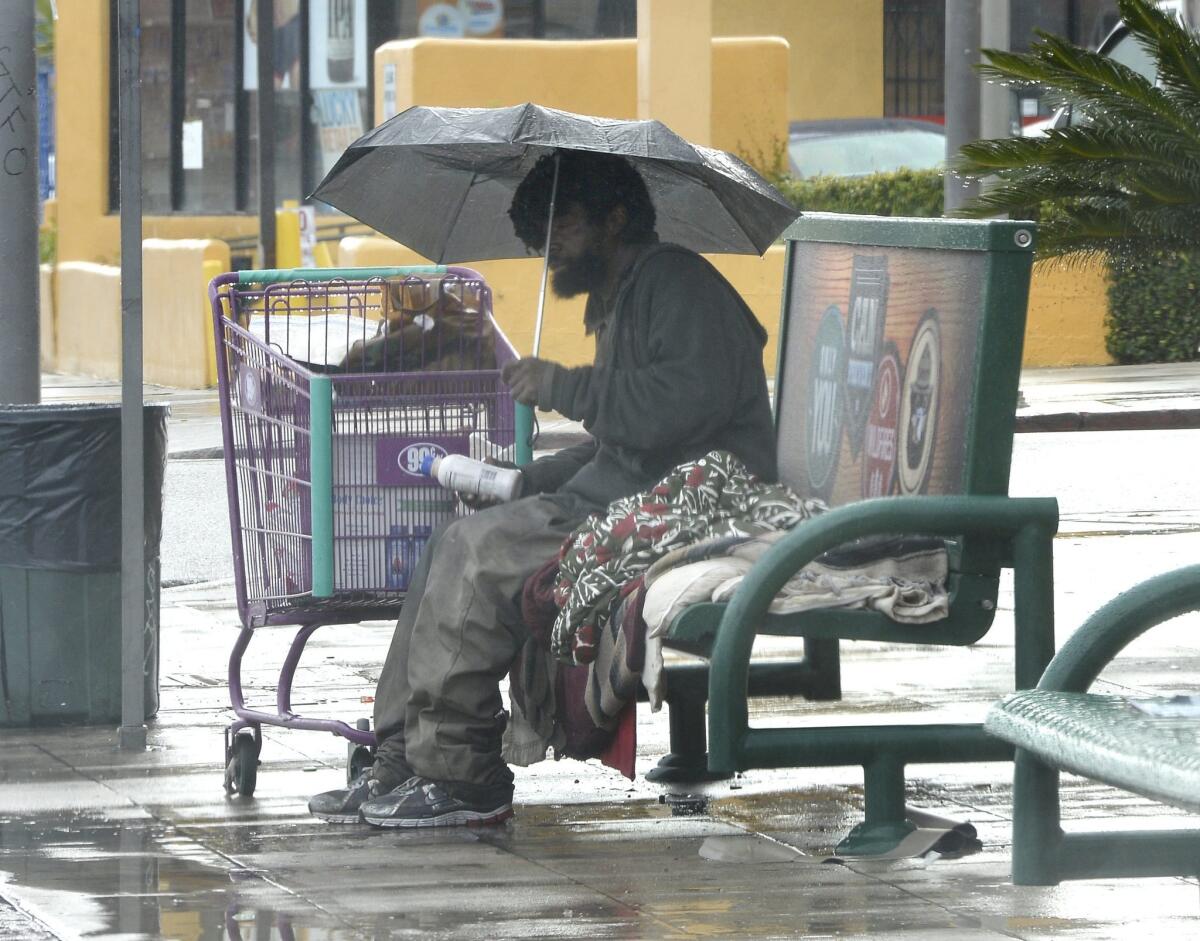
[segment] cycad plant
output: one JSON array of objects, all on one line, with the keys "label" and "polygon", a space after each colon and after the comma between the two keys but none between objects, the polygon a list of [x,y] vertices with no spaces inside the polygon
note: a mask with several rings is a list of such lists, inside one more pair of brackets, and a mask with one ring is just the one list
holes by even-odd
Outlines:
[{"label": "cycad plant", "polygon": [[1055,100],[1071,104],[1078,121],[1038,137],[978,141],[963,147],[953,166],[958,173],[974,179],[992,178],[991,186],[962,212],[976,217],[1005,212],[1021,215],[1040,209],[1039,256],[1075,253],[1146,257],[1155,252],[1200,248],[1200,38],[1148,0],[1118,0],[1119,13],[1135,38],[1158,65],[1157,83],[1116,61],[1041,31],[1029,54],[984,49],[986,63],[979,70],[990,80],[1007,84],[1043,86]]}]

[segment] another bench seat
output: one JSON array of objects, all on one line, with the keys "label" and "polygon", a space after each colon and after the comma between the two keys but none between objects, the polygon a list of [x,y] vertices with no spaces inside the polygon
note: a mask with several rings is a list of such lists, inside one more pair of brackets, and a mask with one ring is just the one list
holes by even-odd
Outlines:
[{"label": "another bench seat", "polygon": [[1049,664],[1035,690],[1014,693],[993,708],[985,724],[988,734],[1016,747],[1013,796],[1013,882],[1024,885],[1057,885],[1061,880],[1133,876],[1200,875],[1200,827],[1170,831],[1163,829],[1065,832],[1061,825],[1059,771],[1063,770],[1200,813],[1200,719],[1153,717],[1133,711],[1124,698],[1087,692],[1103,670],[1129,643],[1154,626],[1200,608],[1200,564],[1155,576],[1109,602],[1076,631]]},{"label": "another bench seat", "polygon": [[988,732],[1025,750],[1042,761],[1066,771],[1194,812],[1200,812],[1200,719],[1150,716],[1132,706],[1128,697],[1036,689],[1015,692],[993,708],[984,724]]}]

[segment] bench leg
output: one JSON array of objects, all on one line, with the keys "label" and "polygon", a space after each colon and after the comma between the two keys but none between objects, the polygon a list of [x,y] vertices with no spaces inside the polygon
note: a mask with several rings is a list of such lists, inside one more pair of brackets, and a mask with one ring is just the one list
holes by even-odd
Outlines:
[{"label": "bench leg", "polygon": [[810,677],[808,687],[804,694],[807,699],[814,701],[833,701],[842,699],[840,676],[840,641],[836,638],[804,638],[804,662],[808,668]]},{"label": "bench leg", "polygon": [[1059,872],[1059,855],[1063,840],[1063,833],[1060,823],[1059,772],[1037,760],[1023,749],[1017,749],[1014,766],[1012,880],[1015,885],[1058,885],[1061,879]]},{"label": "bench leg", "polygon": [[671,783],[694,782],[723,779],[727,775],[710,772],[707,767],[707,747],[705,697],[683,694],[668,700],[670,743],[671,751],[661,759],[656,767],[647,772],[646,780],[657,783]]},{"label": "bench leg", "polygon": [[883,854],[895,848],[915,827],[906,817],[905,794],[905,765],[898,757],[883,754],[864,766],[865,821],[854,828],[836,847],[836,853],[843,855],[865,856]]}]

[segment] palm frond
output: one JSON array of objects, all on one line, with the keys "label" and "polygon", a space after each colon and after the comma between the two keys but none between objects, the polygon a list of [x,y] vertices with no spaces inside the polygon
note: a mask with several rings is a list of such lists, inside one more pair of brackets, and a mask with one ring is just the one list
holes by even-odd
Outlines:
[{"label": "palm frond", "polygon": [[1149,54],[1155,57],[1159,68],[1158,77],[1164,88],[1181,96],[1200,108],[1200,38],[1183,24],[1177,17],[1156,6],[1125,3],[1120,6],[1122,17]]},{"label": "palm frond", "polygon": [[1160,86],[1119,62],[1042,31],[1027,54],[986,49],[982,75],[1003,83],[1036,84],[1070,105],[1083,121],[1039,137],[976,141],[964,146],[950,164],[951,171],[967,178],[988,180],[987,189],[959,214],[978,218],[1002,212],[1042,215],[1038,254],[1049,257],[1077,251],[1084,254],[1187,250],[1200,247],[1200,39],[1148,0],[1118,0],[1119,10],[1135,39],[1158,64]]}]

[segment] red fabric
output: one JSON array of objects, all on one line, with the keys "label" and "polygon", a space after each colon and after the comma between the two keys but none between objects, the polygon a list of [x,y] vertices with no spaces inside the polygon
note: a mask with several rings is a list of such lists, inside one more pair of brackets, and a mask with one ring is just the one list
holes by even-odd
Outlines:
[{"label": "red fabric", "polygon": [[618,724],[612,739],[599,756],[602,763],[617,770],[632,781],[635,776],[635,767],[637,740],[636,733],[636,698],[626,704],[618,719]]},{"label": "red fabric", "polygon": [[541,648],[550,649],[550,638],[559,609],[554,596],[556,583],[559,571],[559,560],[555,558],[545,564],[527,579],[523,587],[521,602],[522,619]]},{"label": "red fabric", "polygon": [[[558,720],[565,734],[563,753],[569,757],[584,759],[595,757],[632,780],[636,756],[636,694],[632,694],[619,714],[614,728],[606,729],[597,726],[587,708],[586,695],[590,666],[586,664],[574,666],[559,663],[555,679]],[[527,579],[522,593],[521,606],[524,622],[539,645],[546,649],[550,647],[550,636],[558,610],[554,597],[559,565],[557,559],[550,561]],[[640,675],[645,656],[644,629],[641,619],[644,590],[640,576],[621,588],[620,598],[637,593],[626,605],[623,632],[624,649],[617,653],[624,659],[626,669]],[[514,683],[521,683],[519,663],[514,664],[512,678]],[[585,636],[595,641],[598,630],[591,625]]]}]

